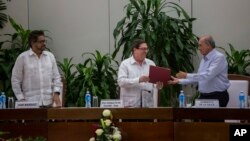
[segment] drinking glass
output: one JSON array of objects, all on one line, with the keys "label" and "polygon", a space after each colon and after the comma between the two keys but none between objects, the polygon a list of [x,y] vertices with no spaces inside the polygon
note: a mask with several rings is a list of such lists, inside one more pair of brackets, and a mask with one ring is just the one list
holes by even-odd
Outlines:
[{"label": "drinking glass", "polygon": [[97,96],[93,96],[93,102],[92,100],[93,104],[92,102],[92,107],[99,107],[98,101],[98,97]]},{"label": "drinking glass", "polygon": [[187,108],[191,108],[192,106],[192,96],[188,95],[186,97],[186,106]]},{"label": "drinking glass", "polygon": [[8,107],[9,109],[13,109],[15,106],[15,104],[14,97],[8,97]]}]

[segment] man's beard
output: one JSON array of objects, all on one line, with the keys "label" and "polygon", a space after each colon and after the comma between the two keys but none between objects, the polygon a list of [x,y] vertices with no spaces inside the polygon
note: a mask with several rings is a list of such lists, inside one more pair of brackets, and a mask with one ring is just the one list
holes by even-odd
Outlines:
[{"label": "man's beard", "polygon": [[40,50],[43,51],[45,50],[46,46],[42,46]]}]

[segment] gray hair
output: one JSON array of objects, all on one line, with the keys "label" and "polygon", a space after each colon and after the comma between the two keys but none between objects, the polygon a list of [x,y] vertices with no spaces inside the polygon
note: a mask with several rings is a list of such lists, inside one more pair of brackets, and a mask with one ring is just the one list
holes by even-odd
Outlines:
[{"label": "gray hair", "polygon": [[213,36],[208,35],[210,36],[205,37],[204,39],[204,43],[212,47],[213,48],[217,47],[215,46],[215,42],[213,38],[211,37]]}]

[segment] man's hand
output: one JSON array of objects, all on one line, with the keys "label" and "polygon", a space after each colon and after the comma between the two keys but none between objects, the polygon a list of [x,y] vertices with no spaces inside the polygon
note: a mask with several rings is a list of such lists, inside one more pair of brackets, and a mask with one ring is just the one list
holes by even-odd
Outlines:
[{"label": "man's hand", "polygon": [[163,86],[163,82],[157,82],[156,84],[156,88],[160,90],[161,89],[162,89],[164,85]]},{"label": "man's hand", "polygon": [[139,79],[139,83],[144,82],[148,82],[149,81],[149,77],[147,76],[141,76]]},{"label": "man's hand", "polygon": [[61,101],[58,93],[56,92],[54,92],[53,95],[53,103],[57,104],[56,105],[56,107],[61,107],[62,105],[61,106]]},{"label": "man's hand", "polygon": [[178,78],[171,76],[171,79],[173,80],[168,81],[168,84],[178,84],[179,80]]},{"label": "man's hand", "polygon": [[182,71],[179,71],[176,75],[177,78],[181,79],[185,79],[187,77],[187,73]]}]

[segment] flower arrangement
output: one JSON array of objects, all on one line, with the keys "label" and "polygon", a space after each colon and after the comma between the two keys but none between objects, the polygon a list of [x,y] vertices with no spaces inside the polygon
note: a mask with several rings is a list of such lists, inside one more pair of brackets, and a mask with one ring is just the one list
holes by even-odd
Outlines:
[{"label": "flower arrangement", "polygon": [[117,127],[116,128],[113,122],[112,123],[113,117],[111,111],[107,109],[105,109],[102,114],[102,118],[100,120],[100,125],[98,127],[95,131],[95,137],[92,137],[88,140],[91,141],[121,141],[122,135],[121,137],[121,133]]}]

